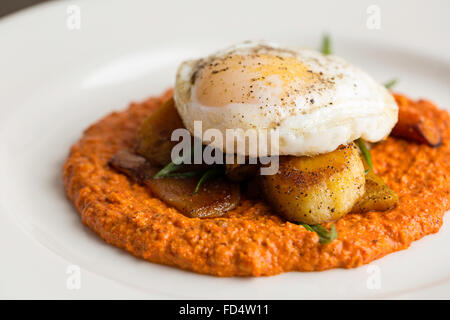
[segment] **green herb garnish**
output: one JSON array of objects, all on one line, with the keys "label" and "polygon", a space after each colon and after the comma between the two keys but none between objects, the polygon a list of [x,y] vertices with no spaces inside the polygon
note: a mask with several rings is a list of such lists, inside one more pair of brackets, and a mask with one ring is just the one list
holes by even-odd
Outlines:
[{"label": "green herb garnish", "polygon": [[326,33],[323,37],[322,42],[322,47],[321,51],[324,55],[328,55],[331,54],[331,40],[329,35],[327,34]]},{"label": "green herb garnish", "polygon": [[330,230],[328,230],[322,226],[320,225],[310,225],[302,223],[301,225],[307,230],[311,232],[315,232],[318,234],[319,238],[319,242],[322,244],[326,244],[331,242],[337,238],[338,236],[337,229],[336,231],[335,225],[332,225]]},{"label": "green herb garnish", "polygon": [[314,228],[313,230],[312,227],[310,225],[302,223],[302,224],[299,225],[303,225],[301,226],[305,227],[305,229],[311,232],[314,232]]},{"label": "green herb garnish", "polygon": [[[187,175],[184,177],[188,177],[193,175],[193,173],[182,173],[175,175],[174,173],[186,165],[183,163],[184,155],[180,155],[178,156],[153,176],[154,179],[162,178],[167,177],[172,177],[176,176],[181,178],[183,175]],[[190,151],[190,156],[192,159],[192,157],[194,150],[194,146],[193,146]],[[176,164],[174,163],[179,163],[180,164]]]},{"label": "green herb garnish", "polygon": [[[164,167],[153,176],[154,180],[155,179],[166,177],[171,174],[177,171],[185,165],[183,163],[177,164],[174,163],[174,161],[172,161]],[[183,156],[178,156],[175,162],[177,162],[183,159]]]},{"label": "green herb garnish", "polygon": [[202,184],[208,180],[215,177],[220,175],[224,173],[224,168],[221,166],[222,167],[218,167],[212,168],[203,173],[203,174],[199,180],[193,193],[194,194],[198,193],[199,190]]},{"label": "green herb garnish", "polygon": [[367,147],[363,140],[360,138],[356,140],[356,142],[362,153],[370,169],[373,169],[372,161],[370,151]]},{"label": "green herb garnish", "polygon": [[[182,160],[184,159],[184,155],[178,155],[178,156],[153,176],[154,179],[162,178],[166,177],[170,177],[170,175],[182,168],[185,165]],[[190,156],[192,156],[194,148],[193,146],[190,152]],[[180,164],[175,164],[175,163],[179,163]]]},{"label": "green herb garnish", "polygon": [[394,85],[396,85],[398,81],[397,79],[393,79],[391,80],[384,84],[384,85],[387,89],[391,89]]}]

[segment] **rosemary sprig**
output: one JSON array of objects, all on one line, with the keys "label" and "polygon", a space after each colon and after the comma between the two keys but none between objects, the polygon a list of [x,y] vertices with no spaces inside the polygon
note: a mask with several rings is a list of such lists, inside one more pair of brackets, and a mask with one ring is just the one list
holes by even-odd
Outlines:
[{"label": "rosemary sprig", "polygon": [[397,84],[398,80],[397,79],[393,79],[389,81],[384,84],[384,86],[388,89],[390,89]]},{"label": "rosemary sprig", "polygon": [[322,244],[326,244],[331,242],[337,238],[338,234],[335,225],[332,225],[330,230],[328,230],[322,226],[320,225],[311,225],[302,223],[301,225],[307,230],[311,232],[315,232],[318,234],[319,238],[319,242]]},{"label": "rosemary sprig", "polygon": [[203,173],[203,174],[199,180],[193,193],[193,194],[197,194],[200,189],[201,185],[205,182],[210,179],[218,176],[224,173],[224,169],[223,166],[219,166],[221,167],[217,167],[209,169]]},{"label": "rosemary sprig", "polygon": [[372,161],[370,151],[367,147],[363,140],[360,138],[356,140],[356,142],[362,153],[370,169],[373,169]]},{"label": "rosemary sprig", "polygon": [[325,34],[323,37],[322,42],[322,47],[321,51],[324,55],[328,55],[331,54],[331,40],[329,34]]}]

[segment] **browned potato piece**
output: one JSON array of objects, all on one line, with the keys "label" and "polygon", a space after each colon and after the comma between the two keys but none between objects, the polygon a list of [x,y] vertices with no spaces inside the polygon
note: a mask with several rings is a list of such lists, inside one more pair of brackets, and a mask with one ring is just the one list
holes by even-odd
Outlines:
[{"label": "browned potato piece", "polygon": [[188,216],[201,218],[221,216],[230,210],[236,207],[239,202],[240,196],[239,185],[229,182],[222,178],[218,178],[204,182],[201,186],[198,193],[193,194],[199,178],[193,178],[180,179],[174,178],[153,179],[146,180],[145,184],[155,195],[166,203],[176,208]]},{"label": "browned potato piece", "polygon": [[169,205],[174,207],[187,216],[192,217],[204,218],[221,216],[238,205],[240,198],[240,192],[239,185],[232,183],[221,178],[212,179],[203,183],[198,193],[193,194],[198,181],[199,177],[184,178],[184,179],[172,177],[157,179],[152,178],[159,170],[159,168],[154,167],[142,157],[125,151],[120,151],[110,160],[109,164],[114,168],[136,181],[144,185],[157,197]]},{"label": "browned potato piece", "polygon": [[152,113],[143,123],[139,129],[137,135],[137,143],[136,152],[144,157],[154,165],[167,165],[171,160],[171,149],[179,142],[175,141],[171,141],[171,134],[176,129],[185,127],[175,107],[173,98],[171,98],[163,105]]},{"label": "browned potato piece", "polygon": [[347,146],[342,146],[333,152],[312,157],[296,157],[288,156],[280,157],[279,169],[278,174],[261,176],[263,193],[270,204],[288,220],[308,224],[318,224],[338,219],[349,212],[364,193],[364,167],[355,144],[351,143]]},{"label": "browned potato piece", "polygon": [[389,209],[395,206],[398,201],[398,197],[396,193],[388,186],[384,182],[380,177],[376,175],[374,171],[371,169],[363,159],[365,170],[369,170],[366,177],[365,188],[365,192],[363,196],[355,205],[352,209],[352,212],[356,213],[360,213],[370,211],[384,211]]}]

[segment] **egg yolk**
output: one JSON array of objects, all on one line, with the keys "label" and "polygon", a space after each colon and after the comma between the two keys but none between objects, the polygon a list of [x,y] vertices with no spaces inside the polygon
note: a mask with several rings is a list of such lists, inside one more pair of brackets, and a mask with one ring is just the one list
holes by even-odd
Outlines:
[{"label": "egg yolk", "polygon": [[265,105],[286,105],[291,103],[294,98],[300,94],[304,94],[318,76],[305,66],[302,62],[295,58],[268,54],[251,54],[249,55],[231,55],[213,60],[201,69],[195,81],[195,93],[197,100],[204,106],[219,107],[234,103]]}]

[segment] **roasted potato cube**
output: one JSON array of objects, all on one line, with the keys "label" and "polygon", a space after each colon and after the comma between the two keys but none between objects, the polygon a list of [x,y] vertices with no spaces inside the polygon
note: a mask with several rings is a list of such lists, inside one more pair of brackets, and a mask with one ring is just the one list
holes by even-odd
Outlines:
[{"label": "roasted potato cube", "polygon": [[171,98],[163,105],[152,113],[143,123],[139,129],[137,135],[137,143],[136,152],[146,158],[151,163],[155,165],[167,165],[171,160],[171,149],[179,142],[175,141],[171,141],[171,134],[176,129],[185,127],[175,107],[173,98]]},{"label": "roasted potato cube", "polygon": [[396,193],[387,185],[384,182],[380,177],[376,175],[374,171],[370,169],[364,159],[363,161],[365,170],[369,170],[366,176],[365,188],[365,192],[361,199],[356,203],[351,212],[357,213],[361,213],[371,211],[384,211],[389,209],[395,206],[398,201],[398,197]]},{"label": "roasted potato cube", "polygon": [[342,146],[333,152],[312,157],[298,157],[286,156],[280,157],[279,170],[275,175],[261,176],[263,193],[268,202],[273,206],[276,211],[291,221],[310,224],[319,224],[337,219],[350,212],[356,202],[360,199],[364,192],[365,176],[364,168],[356,144],[352,143],[346,146]]}]

